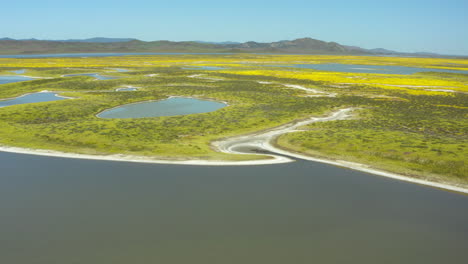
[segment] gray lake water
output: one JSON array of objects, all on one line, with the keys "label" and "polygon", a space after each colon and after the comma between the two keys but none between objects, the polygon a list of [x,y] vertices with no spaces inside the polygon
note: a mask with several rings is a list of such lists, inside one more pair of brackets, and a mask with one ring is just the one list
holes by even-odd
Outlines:
[{"label": "gray lake water", "polygon": [[0,76],[0,84],[12,83],[17,82],[33,80],[32,78],[21,76]]},{"label": "gray lake water", "polygon": [[416,73],[421,72],[444,72],[455,73],[468,74],[468,71],[450,70],[442,69],[424,68],[420,68],[400,66],[369,65],[347,64],[341,64],[333,63],[331,64],[298,64],[290,67],[304,68],[308,69],[312,69],[324,71],[344,72],[359,73],[365,73],[388,74],[400,74],[407,75]]},{"label": "gray lake water", "polygon": [[53,264],[72,263],[101,264],[157,263],[172,264],[302,264],[321,263],[374,264],[378,263],[417,264],[468,263],[468,197],[462,195],[318,163],[301,161],[285,164],[257,166],[195,166],[147,164],[58,158],[0,152],[0,264]]},{"label": "gray lake water", "polygon": [[64,77],[81,76],[88,76],[96,78],[98,80],[104,80],[117,79],[117,77],[109,77],[103,76],[97,73],[86,73],[82,74],[72,74],[64,75]]},{"label": "gray lake water", "polygon": [[14,99],[6,100],[0,100],[0,108],[3,107],[12,106],[14,105],[25,104],[42,102],[55,101],[61,100],[65,100],[68,98],[58,97],[56,93],[48,92],[39,92],[18,97]]},{"label": "gray lake water", "polygon": [[177,97],[173,97],[168,99],[159,101],[149,102],[144,102],[124,105],[104,111],[98,114],[98,117],[103,118],[141,118],[148,117],[169,116],[186,115],[191,114],[211,112],[227,106],[226,104],[218,102],[202,100],[190,98]]}]

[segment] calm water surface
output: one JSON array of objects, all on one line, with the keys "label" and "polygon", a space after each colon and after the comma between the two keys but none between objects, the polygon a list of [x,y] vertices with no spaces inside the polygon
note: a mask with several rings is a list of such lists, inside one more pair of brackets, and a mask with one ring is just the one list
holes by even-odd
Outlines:
[{"label": "calm water surface", "polygon": [[3,84],[17,82],[33,80],[33,78],[26,77],[22,76],[0,76],[0,84]]},{"label": "calm water surface", "polygon": [[126,69],[114,68],[114,70],[116,70],[118,72],[128,72],[130,71]]},{"label": "calm water surface", "polygon": [[186,67],[182,69],[195,70],[219,70],[226,69],[222,67],[210,66],[189,66],[191,67]]},{"label": "calm water surface", "polygon": [[173,97],[168,99],[159,101],[149,102],[144,102],[132,104],[128,104],[101,112],[97,117],[106,118],[138,118],[149,117],[168,116],[185,115],[190,114],[211,112],[217,110],[226,106],[226,104],[218,102],[202,100],[190,98],[177,97]]},{"label": "calm water surface", "polygon": [[24,69],[20,69],[22,70],[15,70],[10,72],[12,72],[16,74],[23,74],[27,71]]},{"label": "calm water surface", "polygon": [[115,77],[103,76],[97,73],[86,73],[82,74],[72,74],[64,75],[64,77],[81,76],[88,76],[96,78],[98,80],[104,80],[117,79],[117,77]]},{"label": "calm water surface", "polygon": [[116,91],[136,91],[139,89],[135,88],[117,88]]},{"label": "calm water surface", "polygon": [[0,108],[3,107],[21,104],[25,104],[43,102],[62,100],[65,100],[69,98],[59,97],[56,93],[48,92],[38,92],[40,93],[35,93],[22,96],[9,100],[0,100]]},{"label": "calm water surface", "polygon": [[0,153],[0,263],[17,264],[58,264],[67,263],[106,264],[143,264],[150,263],[179,264],[195,263],[206,264],[297,264],[326,263],[373,264],[380,263],[413,264],[468,263],[468,197],[457,194],[312,162],[301,161],[287,164],[259,166],[199,166],[161,165],[70,159]]},{"label": "calm water surface", "polygon": [[298,64],[291,67],[294,67],[312,69],[326,71],[344,72],[359,73],[365,73],[388,74],[400,74],[407,75],[416,73],[421,72],[442,72],[457,73],[468,74],[468,71],[451,70],[441,69],[425,68],[421,68],[398,66],[374,65],[343,64],[332,63],[334,64]]}]

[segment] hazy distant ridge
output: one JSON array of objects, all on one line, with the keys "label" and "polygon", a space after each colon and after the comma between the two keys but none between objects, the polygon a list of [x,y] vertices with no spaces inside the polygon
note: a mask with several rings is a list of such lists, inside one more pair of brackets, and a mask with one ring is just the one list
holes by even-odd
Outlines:
[{"label": "hazy distant ridge", "polygon": [[373,49],[366,49],[358,47],[342,45],[335,42],[330,42],[309,38],[303,38],[292,40],[284,40],[275,42],[265,43],[251,41],[242,43],[229,41],[223,42],[185,41],[177,42],[164,40],[156,41],[142,41],[131,38],[111,38],[97,37],[86,39],[48,40],[27,39],[17,40],[9,38],[0,38],[0,54],[29,54],[52,53],[82,53],[105,52],[197,52],[220,53],[236,52],[277,53],[321,54],[366,55],[375,55],[379,54],[390,55],[441,56],[433,53],[402,53],[381,48]]}]

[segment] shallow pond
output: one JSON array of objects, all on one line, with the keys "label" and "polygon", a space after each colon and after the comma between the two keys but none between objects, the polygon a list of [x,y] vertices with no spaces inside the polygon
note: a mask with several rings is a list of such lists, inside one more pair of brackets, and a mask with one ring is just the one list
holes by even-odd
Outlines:
[{"label": "shallow pond", "polygon": [[27,77],[21,76],[0,76],[0,84],[12,83],[17,82],[33,80],[35,79]]},{"label": "shallow pond", "polygon": [[102,118],[139,118],[150,117],[169,116],[186,115],[191,114],[211,112],[227,106],[226,104],[218,102],[180,97],[172,97],[165,100],[148,102],[144,102],[129,104],[103,111],[96,116]]},{"label": "shallow pond", "polygon": [[64,75],[64,77],[82,76],[88,76],[96,78],[98,80],[104,80],[117,79],[117,77],[113,77],[103,76],[99,74],[95,73],[86,73],[84,74],[72,74]]},{"label": "shallow pond", "polygon": [[314,162],[302,161],[284,164],[257,166],[207,166],[165,165],[58,158],[0,152],[0,264],[47,264],[56,263],[123,264],[159,263],[166,264],[313,264],[374,264],[383,263],[418,264],[468,263],[468,197],[466,196]]},{"label": "shallow pond", "polygon": [[117,91],[137,91],[137,88],[119,88],[117,89],[115,90]]},{"label": "shallow pond", "polygon": [[15,70],[10,72],[12,72],[16,74],[23,74],[27,71],[24,69],[20,69],[22,70]]},{"label": "shallow pond", "polygon": [[132,56],[155,55],[223,55],[234,54],[232,53],[62,53],[58,54],[30,54],[26,55],[22,54],[18,55],[0,55],[0,58],[46,58],[67,57],[99,57],[122,56]]},{"label": "shallow pond", "polygon": [[39,93],[34,93],[21,96],[13,99],[7,100],[0,100],[0,108],[10,106],[22,104],[26,104],[44,102],[63,100],[69,99],[67,98],[61,97],[56,94],[57,93],[49,92],[37,92]]},{"label": "shallow pond", "polygon": [[185,67],[182,69],[195,70],[219,70],[226,69],[222,67],[210,66],[191,66],[189,67]]},{"label": "shallow pond", "polygon": [[468,74],[468,71],[448,70],[444,69],[422,68],[400,66],[374,65],[345,64],[333,63],[331,64],[297,64],[290,67],[293,67],[311,69],[326,71],[342,72],[361,73],[389,74],[398,74],[407,75],[416,73],[421,72],[442,72],[457,73]]},{"label": "shallow pond", "polygon": [[112,70],[119,72],[129,72],[129,70],[128,69],[116,68],[112,68]]},{"label": "shallow pond", "polygon": [[137,91],[138,89],[139,88],[131,87],[126,87],[124,88],[117,88],[116,91]]}]

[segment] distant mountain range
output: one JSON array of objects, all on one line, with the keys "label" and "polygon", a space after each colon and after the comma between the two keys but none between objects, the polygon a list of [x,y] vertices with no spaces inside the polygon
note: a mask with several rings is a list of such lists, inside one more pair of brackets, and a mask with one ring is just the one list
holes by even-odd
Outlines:
[{"label": "distant mountain range", "polygon": [[308,54],[377,55],[410,56],[437,57],[442,57],[443,55],[431,53],[404,53],[381,48],[373,49],[366,49],[358,47],[342,45],[335,42],[327,42],[310,38],[303,38],[292,40],[285,40],[267,43],[263,43],[251,41],[242,43],[229,41],[225,42],[185,41],[177,42],[164,40],[156,41],[143,41],[131,38],[111,38],[97,37],[88,39],[48,40],[26,39],[17,40],[9,38],[0,38],[0,54],[31,54],[54,53],[84,53],[107,52],[123,53],[134,52],[182,52],[195,53],[199,52],[214,53],[273,53],[296,54]]},{"label": "distant mountain range", "polygon": [[105,43],[122,42],[126,42],[131,41],[137,39],[131,38],[114,38],[94,37],[96,38],[82,39],[78,39],[58,40],[39,40],[34,38],[28,39],[18,39],[4,38],[0,38],[0,42],[2,40],[9,40],[28,41],[44,41],[63,42],[80,42],[99,43]]}]

